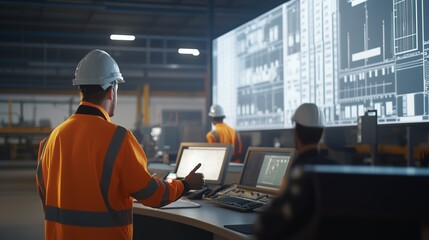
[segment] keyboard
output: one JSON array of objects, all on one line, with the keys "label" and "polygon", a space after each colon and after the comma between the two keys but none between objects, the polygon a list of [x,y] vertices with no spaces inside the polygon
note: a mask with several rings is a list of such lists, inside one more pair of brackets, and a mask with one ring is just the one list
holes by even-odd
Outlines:
[{"label": "keyboard", "polygon": [[254,210],[252,209],[258,208],[264,205],[264,203],[258,202],[253,200],[249,200],[242,198],[230,196],[223,196],[225,197],[220,197],[212,200],[211,202],[215,204],[229,208],[236,210],[246,212],[250,212]]}]

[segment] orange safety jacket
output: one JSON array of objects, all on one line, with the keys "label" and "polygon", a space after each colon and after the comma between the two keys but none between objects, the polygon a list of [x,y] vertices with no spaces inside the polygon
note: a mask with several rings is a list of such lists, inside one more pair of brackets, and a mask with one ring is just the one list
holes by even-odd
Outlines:
[{"label": "orange safety jacket", "polygon": [[189,185],[184,181],[174,180],[170,183],[153,176],[147,171],[147,159],[143,150],[131,132],[124,128],[111,123],[109,116],[102,107],[88,102],[82,102],[76,113],[53,130],[49,137],[40,143],[36,181],[45,215],[45,239],[50,240],[91,240],[96,239],[111,240],[131,240],[133,236],[132,215],[133,197],[146,206],[159,207],[169,204],[182,196],[184,191],[189,190]]},{"label": "orange safety jacket", "polygon": [[208,143],[227,143],[232,145],[234,149],[234,151],[231,160],[233,162],[241,162],[242,145],[239,133],[224,123],[216,123],[215,126],[215,130],[211,131],[206,134],[206,139]]}]

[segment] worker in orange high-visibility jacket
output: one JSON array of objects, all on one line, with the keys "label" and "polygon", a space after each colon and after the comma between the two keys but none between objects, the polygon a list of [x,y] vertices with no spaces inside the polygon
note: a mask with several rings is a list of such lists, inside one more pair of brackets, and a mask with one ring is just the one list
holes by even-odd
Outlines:
[{"label": "worker in orange high-visibility jacket", "polygon": [[151,175],[147,169],[147,158],[139,143],[129,130],[110,122],[116,108],[118,83],[124,82],[118,66],[114,59],[107,52],[100,50],[93,50],[82,59],[76,69],[73,85],[78,85],[82,100],[76,112],[56,128],[52,132],[40,145],[38,165],[36,181],[45,215],[45,240],[92,240],[96,239],[111,240],[131,240],[133,236],[132,211],[134,198],[146,206],[157,207],[169,204],[182,196],[185,191],[202,188],[204,181],[202,174],[196,172],[200,165],[196,166],[184,180],[175,180],[168,182]]},{"label": "worker in orange high-visibility jacket", "polygon": [[214,104],[210,107],[209,115],[212,124],[215,128],[214,130],[210,131],[206,134],[206,139],[208,143],[225,143],[233,145],[234,151],[230,162],[234,162],[238,163],[242,162],[241,157],[242,159],[242,145],[239,133],[234,129],[225,123],[223,122],[225,115],[223,109],[220,105]]}]

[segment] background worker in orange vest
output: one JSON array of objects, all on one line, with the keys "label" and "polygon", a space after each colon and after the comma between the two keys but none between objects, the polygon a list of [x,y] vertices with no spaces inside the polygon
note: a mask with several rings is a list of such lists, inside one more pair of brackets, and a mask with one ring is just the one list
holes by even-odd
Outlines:
[{"label": "background worker in orange vest", "polygon": [[215,104],[210,107],[209,115],[211,122],[215,128],[215,129],[211,131],[206,134],[206,139],[208,143],[227,143],[232,145],[234,149],[233,155],[231,159],[232,162],[240,163],[241,161],[242,145],[239,133],[234,129],[229,126],[225,123],[223,121],[225,117],[224,111],[220,105]]},{"label": "background worker in orange vest", "polygon": [[49,137],[40,143],[38,165],[36,181],[45,215],[45,239],[52,240],[92,240],[96,239],[111,240],[131,240],[133,236],[132,211],[134,198],[146,206],[157,207],[166,205],[180,198],[183,193],[191,189],[200,189],[204,184],[202,173],[194,173],[200,166],[199,163],[184,180],[175,180],[168,182],[151,175],[147,169],[147,159],[145,153],[136,139],[131,132],[122,127],[112,123],[110,118],[114,115],[117,99],[118,83],[124,82],[118,66],[114,59],[107,52],[100,50],[93,50],[86,55],[77,66],[73,85],[78,85],[82,100],[76,112],[52,131]]}]

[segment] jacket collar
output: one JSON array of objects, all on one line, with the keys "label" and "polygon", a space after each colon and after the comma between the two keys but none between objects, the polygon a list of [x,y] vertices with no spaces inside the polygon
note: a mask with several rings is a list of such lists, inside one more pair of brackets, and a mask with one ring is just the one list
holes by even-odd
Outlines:
[{"label": "jacket collar", "polygon": [[95,108],[100,111],[100,112],[104,115],[99,117],[102,117],[108,121],[108,122],[112,122],[111,121],[109,114],[99,105],[92,103],[84,101],[83,100],[80,104],[80,106],[83,105],[81,106],[86,106]]}]

